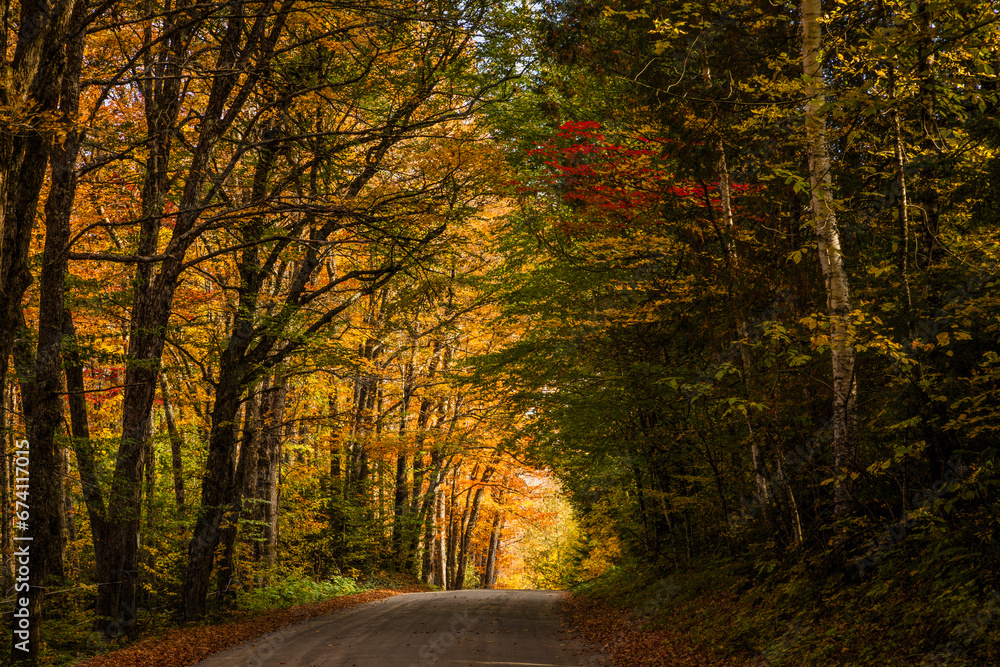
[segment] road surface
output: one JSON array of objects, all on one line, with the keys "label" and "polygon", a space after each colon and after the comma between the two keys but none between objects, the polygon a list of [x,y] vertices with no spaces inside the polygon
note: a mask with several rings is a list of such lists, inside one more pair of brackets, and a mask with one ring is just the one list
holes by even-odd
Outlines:
[{"label": "road surface", "polygon": [[355,667],[506,666],[529,667],[569,666],[604,667],[609,664],[602,656],[591,651],[564,625],[560,611],[564,593],[548,591],[470,590],[405,594],[337,611],[329,615],[313,618],[219,653],[197,663],[198,667]]}]

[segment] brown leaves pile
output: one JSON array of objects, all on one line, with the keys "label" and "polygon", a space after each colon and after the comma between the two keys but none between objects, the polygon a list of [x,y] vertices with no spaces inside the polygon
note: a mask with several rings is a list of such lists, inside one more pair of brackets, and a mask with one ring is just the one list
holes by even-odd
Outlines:
[{"label": "brown leaves pile", "polygon": [[747,664],[726,659],[693,645],[679,633],[663,628],[646,627],[643,621],[632,611],[615,607],[606,602],[579,595],[571,595],[567,603],[567,614],[569,622],[587,641],[603,649],[616,667],[727,667]]},{"label": "brown leaves pile", "polygon": [[143,639],[125,648],[94,657],[80,664],[79,667],[187,667],[213,654],[292,624],[317,616],[325,615],[337,610],[378,600],[404,593],[426,591],[424,586],[408,586],[396,589],[383,589],[333,598],[318,602],[287,609],[268,611],[263,615],[213,626],[199,626],[174,629],[161,636]]}]

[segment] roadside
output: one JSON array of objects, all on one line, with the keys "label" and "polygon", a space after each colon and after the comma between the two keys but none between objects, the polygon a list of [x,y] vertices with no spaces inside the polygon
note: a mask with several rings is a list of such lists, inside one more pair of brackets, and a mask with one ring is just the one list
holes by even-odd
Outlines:
[{"label": "roadside", "polygon": [[396,588],[375,590],[332,598],[318,602],[283,609],[269,610],[254,616],[217,625],[204,625],[172,629],[161,635],[142,639],[131,645],[109,653],[89,658],[76,665],[83,667],[187,667],[213,654],[289,625],[338,610],[406,593],[426,591],[424,586],[413,585]]},{"label": "roadside", "polygon": [[750,665],[751,663],[730,659],[694,644],[680,632],[668,630],[664,627],[653,627],[633,610],[616,606],[606,601],[578,594],[572,594],[567,603],[568,620],[572,627],[590,643],[602,649],[612,659],[614,667],[722,667]]},{"label": "roadside", "polygon": [[915,559],[902,563],[886,560],[870,579],[851,581],[835,573],[823,578],[790,568],[777,567],[766,574],[752,575],[730,561],[715,559],[667,576],[629,562],[576,586],[568,605],[569,620],[588,641],[603,648],[617,667],[677,666],[796,667],[814,665],[901,667],[945,665],[960,667],[1000,664],[1000,597],[987,585],[975,586],[966,582],[977,570],[954,567],[935,576],[918,576],[925,564]]}]

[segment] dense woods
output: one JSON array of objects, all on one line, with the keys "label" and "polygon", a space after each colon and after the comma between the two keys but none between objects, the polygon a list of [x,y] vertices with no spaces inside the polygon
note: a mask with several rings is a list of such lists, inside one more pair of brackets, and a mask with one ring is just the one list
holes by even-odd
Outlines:
[{"label": "dense woods", "polygon": [[998,231],[1000,11],[988,0],[709,2],[559,0],[515,6],[480,1],[174,0],[23,0],[4,3],[0,89],[0,429],[0,547],[6,647],[12,661],[62,664],[168,623],[192,622],[279,598],[290,587],[405,574],[442,588],[575,585],[622,590],[651,617],[667,615],[676,598],[732,600],[733,626],[705,636],[773,664],[905,664],[982,664],[997,657],[1000,553],[996,463],[1000,441],[1000,237]]}]

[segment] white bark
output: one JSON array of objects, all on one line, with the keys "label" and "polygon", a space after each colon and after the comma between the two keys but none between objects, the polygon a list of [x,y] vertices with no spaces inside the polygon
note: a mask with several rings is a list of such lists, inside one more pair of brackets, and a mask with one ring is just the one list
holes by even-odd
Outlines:
[{"label": "white bark", "polygon": [[[827,308],[830,319],[830,342],[832,353],[833,395],[833,448],[835,473],[839,478],[844,475],[851,456],[855,416],[856,386],[854,374],[855,354],[849,331],[851,307],[848,281],[845,269],[833,201],[831,163],[826,143],[826,122],[822,110],[825,100],[821,53],[821,0],[802,0],[801,9],[803,69],[806,95],[805,122],[811,190],[811,214],[814,222],[821,268],[827,294]],[[847,511],[848,491],[844,482],[835,484],[834,496],[835,514],[842,517]]]}]

